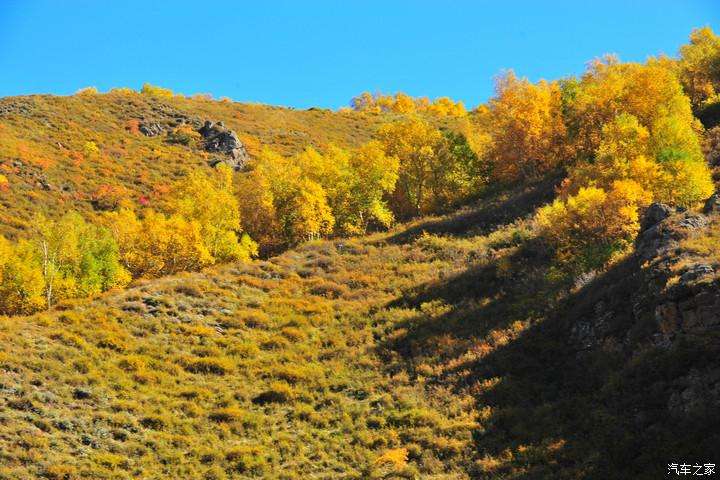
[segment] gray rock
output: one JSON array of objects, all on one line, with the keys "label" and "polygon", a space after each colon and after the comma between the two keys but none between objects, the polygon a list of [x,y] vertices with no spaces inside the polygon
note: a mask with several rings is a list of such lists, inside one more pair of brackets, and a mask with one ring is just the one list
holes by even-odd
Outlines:
[{"label": "gray rock", "polygon": [[144,135],[150,137],[154,137],[162,134],[165,130],[163,126],[158,123],[154,122],[142,122],[138,127],[139,131]]},{"label": "gray rock", "polygon": [[686,283],[697,279],[705,276],[714,274],[714,270],[712,266],[705,264],[697,264],[691,266],[688,270],[681,275],[680,280],[681,283]]},{"label": "gray rock", "polygon": [[710,223],[707,217],[703,215],[688,213],[686,213],[684,217],[678,222],[678,227],[686,229],[694,230],[706,227]]},{"label": "gray rock", "polygon": [[716,214],[720,212],[720,195],[717,193],[715,193],[709,197],[706,202],[703,209],[703,213],[708,214]]},{"label": "gray rock", "polygon": [[247,151],[235,132],[226,128],[222,122],[214,123],[208,120],[204,124],[198,131],[203,137],[205,150],[212,153],[221,153],[229,157],[224,159],[215,159],[211,164],[225,163],[237,170],[240,170],[244,168],[249,158]]},{"label": "gray rock", "polygon": [[661,203],[654,203],[649,206],[644,215],[641,224],[641,231],[644,231],[656,225],[674,213],[675,211],[672,207]]}]

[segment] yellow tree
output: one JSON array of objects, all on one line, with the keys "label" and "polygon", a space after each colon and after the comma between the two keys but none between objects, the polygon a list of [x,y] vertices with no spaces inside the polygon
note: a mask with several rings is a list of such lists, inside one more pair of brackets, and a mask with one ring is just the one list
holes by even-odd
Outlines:
[{"label": "yellow tree", "polygon": [[536,215],[536,220],[540,233],[555,249],[558,263],[562,268],[573,271],[586,271],[603,266],[617,255],[625,251],[630,247],[639,227],[638,205],[647,202],[649,195],[636,183],[630,180],[614,181],[608,191],[595,187],[581,187],[577,193],[565,199],[557,199],[551,204],[540,209]]},{"label": "yellow tree", "polygon": [[441,117],[451,116],[454,117],[461,117],[467,115],[467,111],[463,102],[456,102],[448,97],[440,97],[431,102],[427,97],[412,97],[404,93],[399,92],[394,95],[372,94],[368,92],[364,92],[351,100],[351,105],[354,110],[364,112],[392,112],[407,115],[419,113],[429,114]]},{"label": "yellow tree", "polygon": [[428,112],[441,117],[447,116],[456,117],[461,117],[467,115],[467,111],[463,102],[456,102],[448,97],[441,97],[436,99],[430,104],[426,108]]},{"label": "yellow tree", "polygon": [[575,193],[584,186],[595,186],[607,189],[616,180],[632,180],[652,195],[649,199],[688,207],[708,197],[713,191],[711,175],[699,149],[698,140],[693,130],[684,127],[677,117],[663,117],[657,120],[652,134],[632,115],[623,113],[603,127],[601,140],[592,163],[581,162],[572,169],[562,188],[562,193],[566,195]]},{"label": "yellow tree", "polygon": [[135,277],[150,278],[185,271],[197,270],[215,262],[203,240],[202,231],[199,222],[187,219],[179,215],[168,216],[150,209],[142,211],[142,219],[132,210],[124,208],[114,212],[109,212],[104,215],[104,222],[108,225],[117,241],[122,263]]},{"label": "yellow tree", "polygon": [[28,314],[41,309],[46,305],[45,294],[45,286],[42,268],[32,244],[26,241],[22,241],[14,245],[0,235],[0,314],[10,315],[23,314]]},{"label": "yellow tree", "polygon": [[[258,211],[275,217],[267,219],[266,226],[272,226],[278,229],[273,235],[286,245],[320,237],[333,232],[334,220],[325,190],[318,182],[310,178],[298,164],[298,157],[284,157],[266,148],[261,153],[252,165],[252,172],[246,175],[243,183],[250,182],[254,184],[250,189],[251,195],[245,196],[245,192],[239,191],[240,201],[246,209],[257,208]],[[322,168],[326,166],[321,156],[313,151],[308,151],[302,156],[309,162]]]},{"label": "yellow tree", "polygon": [[258,243],[260,253],[264,255],[278,252],[285,242],[282,237],[270,182],[261,169],[256,168],[251,171],[240,175],[237,189],[243,229]]},{"label": "yellow tree", "polygon": [[493,175],[498,179],[505,182],[530,179],[551,170],[563,162],[566,130],[562,114],[561,90],[558,84],[542,81],[534,85],[526,79],[519,79],[511,71],[498,79],[496,85],[496,95],[489,101],[489,123],[492,139],[492,147],[490,156],[493,166]]},{"label": "yellow tree", "polygon": [[371,93],[367,92],[364,92],[359,95],[353,98],[350,103],[352,108],[357,111],[366,112],[378,112],[380,111],[377,105],[375,97]]},{"label": "yellow tree", "polygon": [[354,234],[365,232],[369,222],[375,222],[380,225],[387,226],[392,222],[392,214],[388,209],[383,197],[394,189],[398,173],[398,158],[387,156],[381,144],[376,141],[371,141],[355,149],[347,150],[331,145],[322,154],[310,147],[293,159],[303,175],[322,186],[327,198],[327,202],[335,219],[335,224],[339,233]]},{"label": "yellow tree", "polygon": [[720,101],[720,38],[708,27],[693,30],[690,36],[690,43],[681,47],[680,51],[679,70],[682,83],[692,102],[693,107],[697,109],[708,103]]},{"label": "yellow tree", "polygon": [[651,131],[660,118],[667,117],[676,118],[684,129],[691,131],[698,128],[698,123],[693,116],[690,104],[675,73],[667,62],[652,60],[645,65],[636,63],[620,63],[616,57],[609,56],[593,62],[579,83],[571,101],[566,107],[566,123],[573,124],[572,139],[572,151],[581,160],[588,160],[592,158],[602,141],[603,127],[621,113],[626,113],[636,117],[640,125]]},{"label": "yellow tree", "polygon": [[289,202],[284,205],[285,208],[281,209],[281,225],[286,234],[293,242],[313,240],[332,233],[335,221],[324,190],[321,185],[303,176],[295,185]]},{"label": "yellow tree", "polygon": [[384,125],[378,130],[377,138],[385,150],[387,156],[397,158],[399,163],[398,176],[395,189],[391,197],[391,208],[400,218],[406,218],[416,215],[441,210],[466,198],[476,191],[485,179],[484,162],[479,159],[464,136],[458,133],[440,131],[422,118],[413,117],[406,120]]},{"label": "yellow tree", "polygon": [[233,187],[232,169],[222,164],[209,175],[199,169],[191,171],[184,179],[176,183],[171,194],[168,209],[171,214],[180,216],[189,221],[196,221],[199,225],[204,245],[215,261],[222,262],[237,260],[246,260],[257,253],[257,248],[247,235],[241,232],[240,208]]},{"label": "yellow tree", "polygon": [[377,141],[370,141],[353,151],[350,158],[350,169],[349,202],[345,212],[338,214],[339,220],[346,233],[365,233],[369,223],[374,222],[384,227],[389,227],[393,220],[393,216],[385,200],[385,196],[394,190],[398,178],[399,162],[398,157],[386,155],[381,143]]}]

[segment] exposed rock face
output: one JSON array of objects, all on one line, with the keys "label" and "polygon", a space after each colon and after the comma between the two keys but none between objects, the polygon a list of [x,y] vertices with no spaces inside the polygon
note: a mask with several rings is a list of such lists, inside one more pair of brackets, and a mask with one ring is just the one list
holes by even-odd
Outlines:
[{"label": "exposed rock face", "polygon": [[[647,283],[654,286],[642,300],[650,306],[655,305],[653,314],[659,331],[655,338],[655,344],[670,345],[679,334],[697,335],[706,333],[708,328],[720,327],[720,281],[717,277],[715,267],[705,262],[703,258],[698,258],[680,248],[680,240],[695,234],[701,234],[707,227],[710,221],[706,215],[684,212],[668,216],[640,233],[636,245],[636,255],[641,263],[648,262],[643,271]],[[655,219],[658,210],[650,207],[643,223],[652,224]],[[655,218],[647,218],[655,214]]]},{"label": "exposed rock face", "polygon": [[241,170],[246,166],[249,156],[244,146],[235,132],[225,127],[223,122],[214,122],[207,120],[200,126],[201,122],[196,118],[191,118],[177,111],[164,109],[160,104],[153,108],[152,115],[142,118],[138,128],[143,135],[150,137],[154,137],[169,133],[176,127],[182,125],[189,125],[200,133],[203,139],[203,147],[207,152],[221,154],[222,156],[214,158],[209,162],[213,166],[223,162],[236,170]]},{"label": "exposed rock face", "polygon": [[[720,266],[707,256],[700,255],[683,247],[683,239],[704,235],[711,222],[709,215],[720,215],[715,207],[706,210],[708,215],[683,211],[661,204],[654,204],[646,211],[636,243],[635,254],[592,284],[577,300],[577,306],[569,315],[569,341],[580,357],[590,351],[613,351],[630,358],[655,349],[673,356],[675,351],[691,345],[703,352],[711,352],[716,357],[720,343]],[[676,416],[702,415],[709,410],[720,408],[720,364],[709,360],[706,367],[689,370],[668,384],[667,408],[669,413]],[[715,205],[718,198],[711,198],[707,203]]]},{"label": "exposed rock face", "polygon": [[11,115],[28,116],[35,110],[35,100],[31,97],[9,97],[0,99],[0,117],[11,116]]},{"label": "exposed rock face", "polygon": [[704,214],[715,214],[720,213],[720,194],[714,193],[705,203],[703,210]]},{"label": "exposed rock face", "polygon": [[672,394],[668,402],[668,409],[673,415],[680,416],[703,415],[707,414],[707,412],[720,407],[720,369],[711,369],[706,371],[700,371],[694,370],[677,381],[676,389]]},{"label": "exposed rock face", "polygon": [[154,122],[146,122],[148,123],[143,122],[138,126],[139,131],[144,135],[150,137],[154,137],[159,135],[163,133],[165,129],[160,123]]},{"label": "exposed rock face", "polygon": [[659,203],[653,203],[648,208],[642,220],[641,231],[643,231],[656,225],[674,213],[675,209],[665,204]]},{"label": "exposed rock face", "polygon": [[214,123],[208,120],[204,124],[198,131],[202,136],[204,140],[204,147],[206,151],[214,153],[221,153],[228,156],[230,159],[216,160],[214,164],[222,162],[226,163],[237,170],[244,168],[248,159],[248,153],[236,133],[226,128],[222,122]]},{"label": "exposed rock face", "polygon": [[[689,231],[701,229],[707,226],[709,221],[705,215],[688,212],[684,212],[660,203],[654,203],[648,209],[641,223],[641,229],[636,241],[636,256],[642,261],[652,260],[667,254],[678,246],[679,240],[685,237]],[[673,215],[673,222],[665,220]]]},{"label": "exposed rock face", "polygon": [[[200,120],[193,116],[189,116],[185,113],[165,103],[155,100],[149,100],[149,109],[145,111],[143,115],[138,118],[136,117],[139,122],[138,129],[144,135],[150,137],[154,137],[170,131],[174,128],[184,124],[189,124],[196,128],[200,125]],[[128,106],[123,106],[125,115],[132,118],[136,113],[129,104]]]}]

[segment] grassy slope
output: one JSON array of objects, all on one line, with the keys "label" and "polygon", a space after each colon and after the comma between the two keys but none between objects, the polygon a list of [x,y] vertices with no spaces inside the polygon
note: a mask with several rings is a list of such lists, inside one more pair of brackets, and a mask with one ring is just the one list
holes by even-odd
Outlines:
[{"label": "grassy slope", "polygon": [[[391,472],[411,478],[659,478],[674,458],[707,462],[718,453],[717,417],[711,414],[673,419],[666,410],[670,397],[689,372],[707,369],[717,354],[716,344],[677,344],[671,349],[655,348],[641,340],[653,333],[653,319],[632,302],[646,281],[632,258],[568,297],[552,279],[549,260],[534,241],[524,216],[552,196],[549,183],[484,200],[483,205],[446,217],[427,219],[367,238],[310,243],[272,259],[156,280],[91,301],[68,303],[59,311],[0,322],[2,385],[4,403],[0,403],[0,478],[217,478],[366,478]],[[584,351],[572,341],[575,322],[598,315],[598,301],[614,314],[610,334],[601,347]],[[409,466],[402,468],[376,461],[394,448],[408,448]],[[633,320],[633,307],[647,320]]]},{"label": "grassy slope", "polygon": [[[444,229],[447,222],[463,230],[490,211],[493,225],[498,211],[518,213],[501,199],[487,209],[424,222],[364,239],[312,243],[265,262],[229,266],[153,281],[91,301],[68,303],[57,312],[1,321],[3,388],[7,401],[0,406],[1,478],[58,477],[65,470],[93,478],[223,478],[221,474],[290,478],[362,478],[395,470],[428,478],[466,478],[475,458],[472,433],[478,431],[476,403],[471,395],[435,381],[443,365],[410,363],[392,344],[407,335],[408,326],[441,314],[450,307],[433,301],[416,307],[394,305],[423,284],[462,273],[467,267],[465,254],[474,249],[482,257],[512,241],[512,232],[456,240],[438,255],[432,239],[418,237],[419,230]],[[375,463],[388,449],[408,447],[411,463],[406,469]],[[439,343],[449,349],[458,348],[449,337]],[[542,198],[530,193],[531,202]]]},{"label": "grassy slope", "polygon": [[[122,186],[128,190],[128,198],[136,200],[141,194],[150,197],[190,168],[207,167],[207,153],[186,146],[169,144],[163,135],[149,138],[130,130],[132,121],[142,120],[166,122],[176,117],[203,120],[222,121],[246,142],[252,154],[265,144],[284,154],[296,153],[309,145],[322,147],[330,143],[351,147],[366,141],[380,124],[391,119],[387,115],[317,110],[295,110],[286,108],[179,97],[160,99],[139,94],[110,93],[102,95],[80,95],[61,97],[43,95],[0,99],[0,172],[9,179],[10,189],[0,192],[0,234],[14,235],[26,228],[33,213],[41,208],[51,215],[72,208],[91,215],[93,194],[103,185]],[[85,152],[85,142],[95,142],[101,152],[94,156]]]}]

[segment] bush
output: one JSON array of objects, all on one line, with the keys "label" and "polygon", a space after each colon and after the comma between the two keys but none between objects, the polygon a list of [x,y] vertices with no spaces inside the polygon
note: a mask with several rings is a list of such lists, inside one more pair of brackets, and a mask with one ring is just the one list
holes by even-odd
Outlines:
[{"label": "bush", "polygon": [[639,227],[639,207],[648,202],[650,196],[633,181],[616,181],[609,192],[597,187],[580,188],[579,193],[564,200],[559,199],[538,211],[536,219],[541,235],[555,248],[559,264],[570,270],[588,271],[606,264],[617,254],[625,251],[630,247]]},{"label": "bush", "polygon": [[163,98],[172,98],[174,95],[173,91],[169,89],[156,86],[152,85],[148,83],[144,83],[141,90],[141,93],[146,95]]},{"label": "bush", "polygon": [[225,358],[200,357],[198,358],[183,359],[182,364],[183,368],[190,373],[203,374],[224,375],[234,370],[234,366],[232,362]]},{"label": "bush", "polygon": [[225,455],[226,460],[231,463],[233,470],[239,473],[256,475],[258,476],[263,475],[267,466],[266,452],[260,446],[239,446],[228,450]]},{"label": "bush", "polygon": [[275,382],[270,385],[270,388],[253,398],[252,402],[256,404],[263,405],[271,403],[287,403],[293,400],[296,395],[294,390],[289,384],[282,382]]}]

